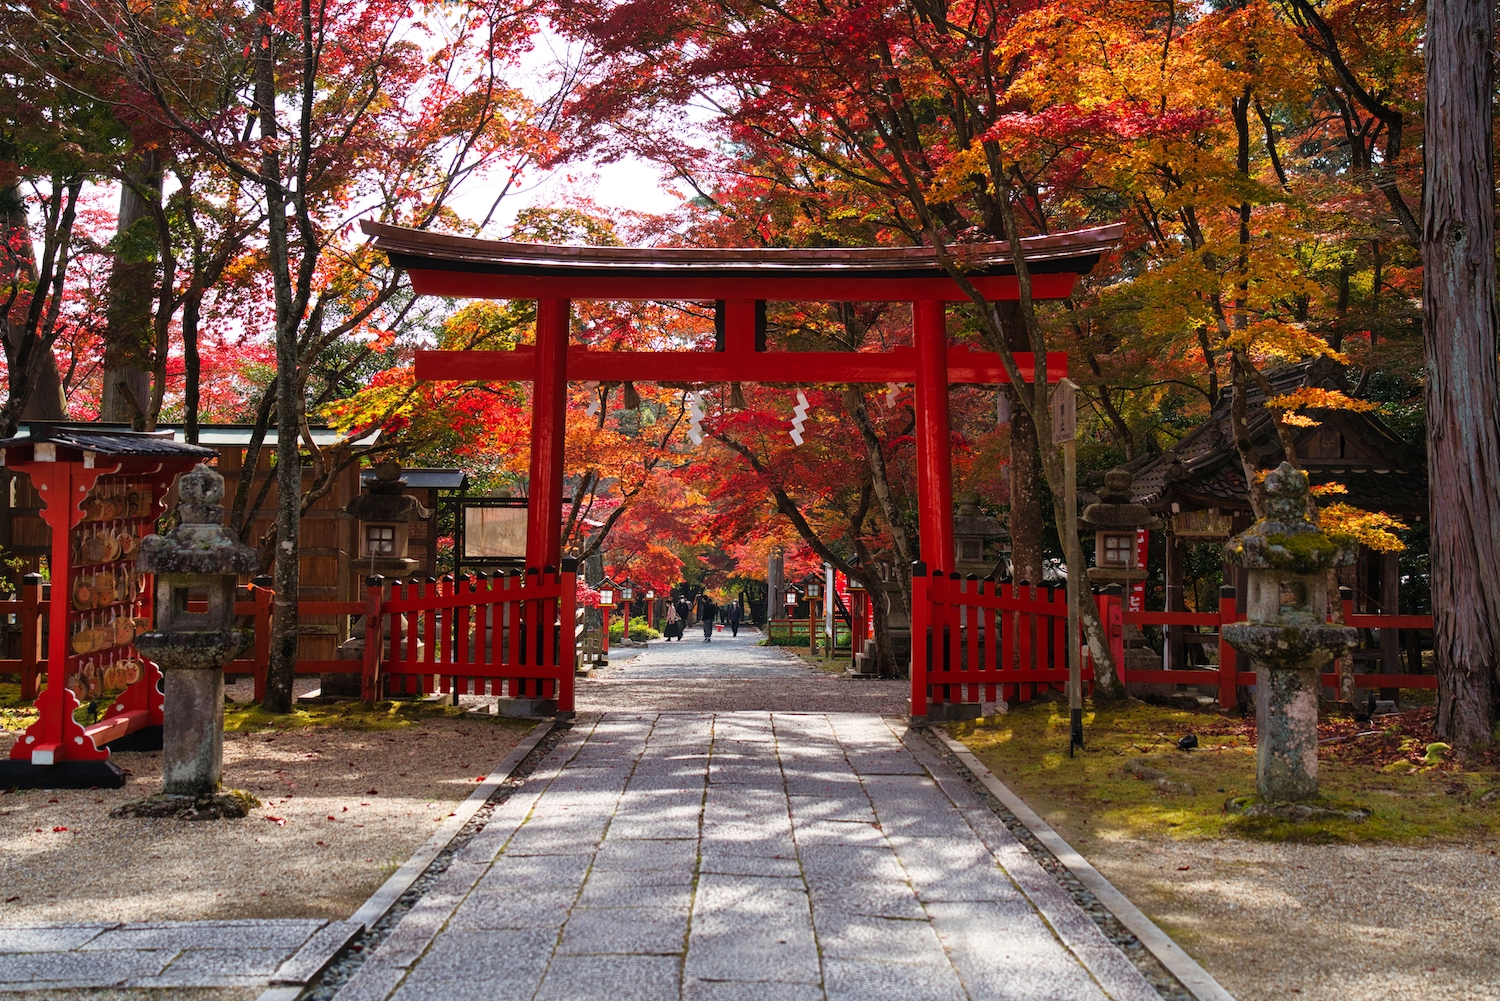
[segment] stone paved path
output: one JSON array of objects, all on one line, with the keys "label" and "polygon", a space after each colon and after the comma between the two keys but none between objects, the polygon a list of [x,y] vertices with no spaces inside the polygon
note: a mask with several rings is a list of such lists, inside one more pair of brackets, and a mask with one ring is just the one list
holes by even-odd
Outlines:
[{"label": "stone paved path", "polygon": [[315,975],[358,929],[347,922],[288,919],[264,920],[126,923],[94,922],[42,925],[0,925],[0,991],[111,988],[255,987],[278,981],[301,983]]},{"label": "stone paved path", "polygon": [[901,723],[870,714],[618,713],[580,717],[575,727],[479,832],[338,995],[338,1001],[458,1001],[462,999],[754,1001],[959,1001],[963,999],[1160,1001],[1147,982],[924,741]]},{"label": "stone paved path", "polygon": [[738,637],[716,632],[711,642],[704,643],[700,629],[690,631],[682,641],[655,640],[639,654],[577,683],[576,704],[579,711],[606,712],[710,711],[719,712],[746,710],[798,712],[821,711],[903,714],[909,711],[909,686],[905,681],[858,679],[819,671],[789,651],[759,645],[764,634],[743,625]]},{"label": "stone paved path", "polygon": [[759,646],[765,635],[750,627],[742,627],[737,637],[726,628],[721,632],[715,632],[711,641],[704,642],[701,627],[691,627],[682,640],[655,640],[637,657],[623,665],[622,673],[633,678],[760,678],[802,678],[822,673],[804,664],[796,655],[778,648]]}]

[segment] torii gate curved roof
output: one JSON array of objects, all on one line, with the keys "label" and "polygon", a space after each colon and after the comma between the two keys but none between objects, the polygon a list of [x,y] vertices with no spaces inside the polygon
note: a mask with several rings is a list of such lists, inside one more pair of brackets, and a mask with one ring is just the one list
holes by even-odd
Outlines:
[{"label": "torii gate curved roof", "polygon": [[[363,221],[361,226],[394,266],[408,271],[417,294],[494,298],[638,299],[828,301],[966,301],[968,297],[946,272],[933,247],[813,248],[633,248],[547,245],[470,238]],[[1087,274],[1120,239],[1125,225],[1116,224],[1024,238],[1022,245],[1038,299],[1066,298],[1079,275]],[[946,250],[982,294],[995,301],[1019,297],[1011,251],[1007,243],[952,245]]]}]

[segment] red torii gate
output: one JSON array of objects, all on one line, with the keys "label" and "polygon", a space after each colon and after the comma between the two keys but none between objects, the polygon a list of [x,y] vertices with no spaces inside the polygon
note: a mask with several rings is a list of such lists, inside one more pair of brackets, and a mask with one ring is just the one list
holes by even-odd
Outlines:
[{"label": "red torii gate", "polygon": [[[537,301],[536,345],[508,351],[418,351],[414,369],[419,380],[534,382],[526,566],[560,567],[566,381],[849,383],[913,383],[915,390],[921,560],[933,569],[954,563],[948,389],[953,383],[1002,384],[1009,381],[998,354],[947,345],[946,304],[970,299],[944,270],[933,248],[733,249],[656,249],[553,246],[465,238],[363,221],[362,226],[395,267],[407,270],[416,294]],[[571,299],[722,301],[722,351],[594,351],[568,344]],[[756,316],[765,301],[907,301],[913,304],[914,346],[882,352],[767,352]],[[1064,299],[1121,237],[1123,224],[1024,238],[1022,245],[1036,299]],[[972,285],[989,301],[1017,300],[1020,292],[1008,244],[950,247]],[[1048,354],[1049,382],[1066,376],[1066,354]],[[1029,377],[1033,358],[1018,352],[1016,362]]]}]

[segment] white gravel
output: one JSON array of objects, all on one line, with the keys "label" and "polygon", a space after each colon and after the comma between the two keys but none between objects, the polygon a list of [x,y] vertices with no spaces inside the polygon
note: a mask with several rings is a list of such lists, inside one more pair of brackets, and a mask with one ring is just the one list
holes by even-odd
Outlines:
[{"label": "white gravel", "polygon": [[1239,841],[1151,841],[1109,837],[1089,838],[1068,833],[1064,835],[1120,890],[1164,928],[1240,1001],[1286,1001],[1289,997],[1346,1001],[1494,1001],[1500,991],[1500,844],[1306,845]]},{"label": "white gravel", "polygon": [[[133,774],[120,790],[24,790],[0,794],[0,923],[35,923],[84,919],[137,920],[286,917],[345,918],[445,820],[453,806],[516,745],[532,724],[498,720],[430,718],[400,730],[358,731],[327,727],[226,735],[224,785],[253,792],[264,804],[245,819],[210,822],[109,818],[112,806],[160,791],[161,753],[123,752],[115,760]],[[6,753],[15,735],[0,733],[0,754]]]}]

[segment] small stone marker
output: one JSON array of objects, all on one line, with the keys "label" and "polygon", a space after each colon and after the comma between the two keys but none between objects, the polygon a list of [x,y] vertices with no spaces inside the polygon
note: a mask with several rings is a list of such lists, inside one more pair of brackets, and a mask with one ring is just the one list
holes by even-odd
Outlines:
[{"label": "small stone marker", "polygon": [[[137,568],[156,575],[156,629],[137,638],[136,647],[160,666],[164,677],[163,793],[124,805],[112,812],[117,816],[181,816],[190,820],[245,816],[258,802],[249,794],[237,791],[221,792],[224,703],[223,666],[233,660],[247,642],[245,631],[234,628],[236,577],[256,572],[257,555],[222,524],[223,477],[201,464],[179,480],[179,526],[165,536],[151,535],[141,540]],[[188,611],[190,589],[207,590],[206,611]]]},{"label": "small stone marker", "polygon": [[1267,803],[1290,803],[1318,796],[1317,730],[1319,669],[1357,643],[1357,629],[1327,623],[1329,570],[1355,562],[1354,545],[1323,533],[1310,519],[1308,476],[1285,461],[1264,480],[1266,516],[1225,545],[1226,560],[1248,569],[1248,621],[1223,626],[1224,639],[1252,661],[1257,674],[1257,792]]}]

